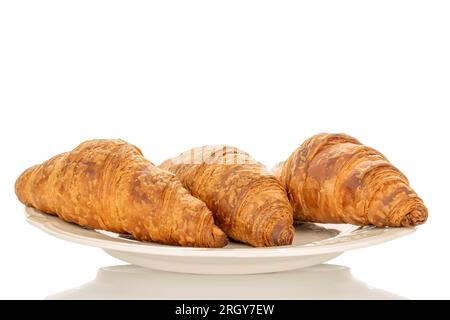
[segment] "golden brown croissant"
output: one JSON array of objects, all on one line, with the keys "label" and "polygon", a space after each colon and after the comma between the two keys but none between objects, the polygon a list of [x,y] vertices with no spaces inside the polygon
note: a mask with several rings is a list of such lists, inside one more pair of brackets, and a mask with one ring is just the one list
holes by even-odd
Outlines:
[{"label": "golden brown croissant", "polygon": [[285,162],[280,164],[274,171],[288,192],[288,196],[294,208],[294,217],[298,220],[328,223],[349,223],[358,225],[395,226],[412,226],[424,223],[428,214],[425,205],[410,186],[406,177],[396,168],[379,152],[362,144],[356,139],[344,134],[318,134],[305,141]]},{"label": "golden brown croissant", "polygon": [[129,233],[139,240],[186,246],[215,247],[224,247],[227,243],[227,237],[214,223],[212,214],[203,202],[195,198],[185,189],[174,175],[160,169],[144,158],[140,149],[121,140],[93,140],[84,142],[72,151],[58,155],[43,163],[29,168],[17,179],[15,187],[16,193],[21,202],[47,213],[56,215],[64,220],[97,229],[102,229],[120,233]]},{"label": "golden brown croissant", "polygon": [[222,146],[208,146],[193,149],[182,154],[178,157],[166,161],[159,166],[176,174],[186,188],[190,190],[193,195],[204,201],[214,214],[216,224],[229,236],[234,239],[257,247],[266,246],[287,245],[292,243],[294,233],[292,208],[287,197],[284,189],[276,178],[267,172],[262,164],[256,162],[246,153],[234,147]]}]

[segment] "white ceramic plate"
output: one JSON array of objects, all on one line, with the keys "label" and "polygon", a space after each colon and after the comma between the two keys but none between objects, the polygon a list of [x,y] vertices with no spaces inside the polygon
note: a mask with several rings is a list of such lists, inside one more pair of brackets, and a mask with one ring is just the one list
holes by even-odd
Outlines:
[{"label": "white ceramic plate", "polygon": [[42,213],[32,208],[26,208],[26,216],[29,223],[58,238],[77,243],[101,248],[110,255],[121,260],[148,268],[183,273],[206,274],[255,274],[291,270],[319,264],[336,257],[345,251],[369,246],[388,241],[413,232],[415,228],[389,228],[361,227],[345,224],[324,224],[304,223],[296,225],[296,232],[293,245],[288,246],[265,248],[253,248],[249,246],[237,243],[231,243],[223,248],[196,248],[171,246],[137,241],[128,236],[100,230],[87,229],[71,223],[66,222],[56,217]]}]

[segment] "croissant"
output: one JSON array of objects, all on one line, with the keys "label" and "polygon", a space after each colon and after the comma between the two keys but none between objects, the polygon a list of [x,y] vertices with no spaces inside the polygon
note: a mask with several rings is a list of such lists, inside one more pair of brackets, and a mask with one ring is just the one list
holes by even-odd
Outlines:
[{"label": "croissant", "polygon": [[173,174],[160,169],[144,158],[140,150],[136,147],[121,140],[93,140],[84,142],[72,151],[60,154],[41,164],[28,169],[16,180],[15,189],[18,199],[26,205],[57,216],[63,220],[96,229],[101,229],[121,233],[128,233],[138,240],[151,241],[173,245],[207,247],[224,247],[227,243],[227,236],[214,224],[213,215],[203,202],[193,197]]},{"label": "croissant", "polygon": [[297,220],[327,223],[349,223],[358,225],[393,226],[415,226],[425,222],[428,215],[427,209],[422,201],[410,186],[407,178],[379,152],[362,144],[354,138],[344,134],[318,134],[305,141],[285,162],[280,164],[273,170],[287,190],[289,198],[294,209],[294,216]]},{"label": "croissant", "polygon": [[186,188],[195,196],[205,202],[214,215],[215,222],[229,237],[256,247],[269,246],[287,245],[292,243],[294,233],[292,208],[287,197],[284,189],[276,178],[268,172],[262,164],[255,161],[246,153],[234,147],[224,146],[205,146],[190,150],[175,158],[167,160],[159,166],[163,169],[168,170],[176,174]]}]

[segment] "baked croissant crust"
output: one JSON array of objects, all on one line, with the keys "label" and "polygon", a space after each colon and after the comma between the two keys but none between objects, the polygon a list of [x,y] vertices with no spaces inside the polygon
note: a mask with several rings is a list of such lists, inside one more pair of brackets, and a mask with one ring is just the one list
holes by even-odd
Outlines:
[{"label": "baked croissant crust", "polygon": [[128,233],[138,240],[151,241],[173,245],[207,247],[223,247],[228,243],[227,236],[214,224],[213,215],[203,202],[193,197],[173,174],[160,169],[144,158],[140,150],[136,147],[121,140],[91,140],[83,143],[73,150],[56,156],[45,162],[27,169],[16,181],[15,190],[18,197],[24,204],[38,209],[46,213],[56,215],[63,220],[96,229],[101,229],[121,233]]},{"label": "baked croissant crust", "polygon": [[297,220],[327,223],[349,223],[358,225],[393,226],[415,226],[425,222],[428,214],[427,209],[422,201],[410,186],[406,177],[379,152],[362,144],[354,138],[344,134],[318,134],[305,141],[285,162],[278,165],[274,170],[287,192],[294,209],[294,216]]},{"label": "baked croissant crust", "polygon": [[229,237],[256,247],[269,246],[287,245],[292,243],[294,233],[292,209],[284,189],[276,178],[268,172],[262,164],[255,161],[246,153],[234,147],[226,146],[205,146],[192,149],[175,158],[166,161],[159,166],[163,169],[168,170],[176,174],[186,188],[195,196],[205,202],[214,215],[215,222]]}]

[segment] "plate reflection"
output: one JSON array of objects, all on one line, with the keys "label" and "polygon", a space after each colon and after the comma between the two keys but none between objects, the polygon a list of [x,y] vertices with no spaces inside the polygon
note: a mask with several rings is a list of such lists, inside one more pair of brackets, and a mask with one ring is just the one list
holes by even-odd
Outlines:
[{"label": "plate reflection", "polygon": [[225,299],[358,299],[405,299],[405,298],[370,286],[354,278],[348,267],[328,264],[323,264],[307,268],[286,272],[250,275],[200,275],[173,273],[147,269],[132,265],[113,266],[100,268],[95,279],[79,287],[48,296],[47,299],[170,299]]}]

